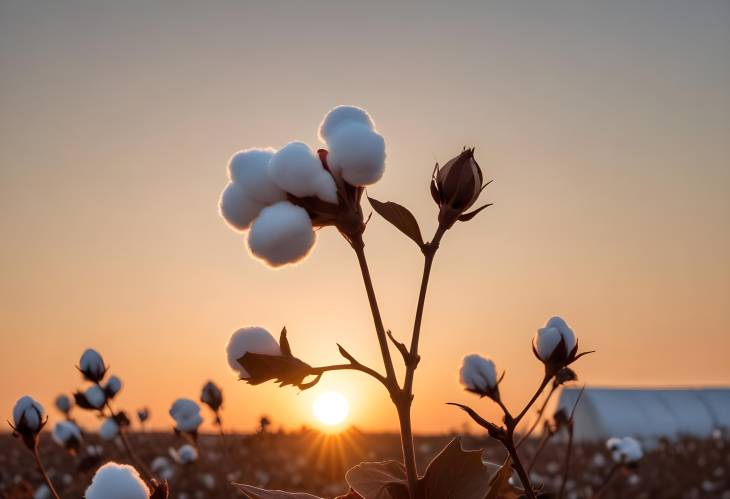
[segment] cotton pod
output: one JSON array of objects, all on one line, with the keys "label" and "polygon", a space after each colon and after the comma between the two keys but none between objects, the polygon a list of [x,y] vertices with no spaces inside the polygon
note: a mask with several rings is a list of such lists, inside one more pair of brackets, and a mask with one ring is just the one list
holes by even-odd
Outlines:
[{"label": "cotton pod", "polygon": [[217,412],[222,404],[222,393],[220,388],[211,381],[208,381],[204,386],[201,392],[200,400],[207,405],[214,411]]},{"label": "cotton pod", "polygon": [[35,490],[33,495],[33,499],[50,499],[53,497],[50,490],[46,484],[42,484]]},{"label": "cotton pod", "polygon": [[85,499],[150,499],[150,494],[149,489],[141,478],[136,469],[131,466],[109,462],[99,468],[92,479],[91,485],[86,490],[85,495]]},{"label": "cotton pod", "polygon": [[460,378],[460,382],[466,390],[479,395],[483,397],[487,396],[495,399],[499,398],[497,373],[495,365],[493,361],[476,354],[472,354],[464,357],[459,373]]},{"label": "cotton pod", "polygon": [[614,437],[607,440],[606,445],[607,449],[612,452],[612,458],[617,462],[627,464],[634,464],[642,458],[643,454],[641,445],[637,440],[632,437],[628,437],[618,438]]},{"label": "cotton pod", "polygon": [[82,439],[81,431],[77,425],[70,421],[62,421],[55,424],[52,433],[53,440],[60,446],[70,451],[75,452],[80,446]]},{"label": "cotton pod", "polygon": [[261,327],[248,327],[239,329],[233,333],[226,348],[227,358],[229,365],[235,372],[239,373],[241,379],[250,378],[249,374],[238,361],[248,352],[253,353],[267,355],[278,356],[282,355],[281,349],[275,338],[265,329]]},{"label": "cotton pod", "polygon": [[335,107],[326,114],[319,127],[319,137],[323,142],[327,142],[330,136],[343,125],[353,123],[361,125],[371,130],[374,130],[374,123],[367,111],[359,107],[348,105],[341,105]]},{"label": "cotton pod", "polygon": [[101,409],[105,404],[107,399],[107,395],[101,387],[97,385],[93,385],[83,392],[83,395],[91,407],[92,408]]},{"label": "cotton pod", "polygon": [[259,214],[266,205],[255,201],[245,194],[241,186],[231,181],[224,189],[220,196],[219,205],[219,212],[226,222],[234,229],[239,231],[243,231],[248,229],[253,221]]},{"label": "cotton pod", "polygon": [[144,423],[149,417],[150,413],[149,414],[149,409],[145,407],[137,410],[137,416],[140,422],[140,423]]},{"label": "cotton pod", "polygon": [[188,464],[194,462],[198,459],[198,452],[193,446],[189,444],[185,444],[178,449],[170,448],[169,452],[174,461],[180,464]]},{"label": "cotton pod", "polygon": [[99,434],[102,439],[107,441],[115,439],[119,434],[120,429],[117,421],[113,418],[109,417],[104,420],[101,425],[99,430]]},{"label": "cotton pod", "polygon": [[79,369],[86,380],[97,383],[103,379],[107,369],[101,356],[95,349],[88,349],[83,352],[79,362]]},{"label": "cotton pod", "polygon": [[309,215],[306,210],[287,201],[283,201],[263,209],[251,227],[248,236],[248,244],[252,254],[263,260],[272,267],[279,267],[283,265],[296,263],[307,256],[314,244],[316,238]]},{"label": "cotton pod", "polygon": [[113,399],[117,393],[121,390],[122,386],[122,381],[116,376],[114,375],[109,378],[104,388],[104,392],[109,399]]},{"label": "cotton pod", "polygon": [[328,151],[327,162],[333,172],[341,172],[343,179],[348,183],[355,186],[371,185],[381,179],[385,169],[385,142],[382,136],[367,126],[356,122],[347,122],[339,126],[327,139]]},{"label": "cotton pod", "polygon": [[61,394],[56,397],[54,402],[55,406],[60,412],[64,414],[68,414],[72,407],[72,402],[70,398],[65,394]]},{"label": "cotton pod", "polygon": [[338,202],[336,185],[330,173],[325,170],[319,157],[307,144],[299,141],[289,142],[272,157],[269,167],[270,176],[279,188],[298,197],[317,197],[326,202],[334,204]]},{"label": "cotton pod", "polygon": [[27,395],[20,398],[14,406],[12,414],[13,416],[13,424],[11,425],[16,435],[21,437],[27,447],[32,449],[35,444],[36,438],[38,434],[44,426],[46,421],[44,409],[42,405]]},{"label": "cotton pod", "polygon": [[545,327],[538,330],[533,339],[533,351],[537,357],[551,369],[558,369],[566,365],[575,359],[577,348],[577,341],[575,335],[562,318],[558,317],[554,317],[549,319]]},{"label": "cotton pod", "polygon": [[228,167],[229,177],[231,181],[241,187],[243,194],[250,199],[263,205],[269,205],[286,199],[286,192],[274,182],[270,174],[270,163],[276,151],[272,148],[263,149],[253,148],[235,153],[230,160]]},{"label": "cotton pod", "polygon": [[180,432],[195,433],[203,420],[200,414],[200,406],[193,400],[185,398],[180,398],[173,403],[169,411],[170,416],[175,420],[175,429]]}]

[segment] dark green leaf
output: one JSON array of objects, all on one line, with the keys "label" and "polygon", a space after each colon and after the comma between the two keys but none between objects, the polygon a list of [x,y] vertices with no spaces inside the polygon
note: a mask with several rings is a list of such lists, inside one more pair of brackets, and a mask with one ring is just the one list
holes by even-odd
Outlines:
[{"label": "dark green leaf", "polygon": [[381,202],[373,198],[369,197],[368,198],[374,210],[411,239],[422,248],[424,243],[418,223],[412,213],[406,208],[394,202]]}]

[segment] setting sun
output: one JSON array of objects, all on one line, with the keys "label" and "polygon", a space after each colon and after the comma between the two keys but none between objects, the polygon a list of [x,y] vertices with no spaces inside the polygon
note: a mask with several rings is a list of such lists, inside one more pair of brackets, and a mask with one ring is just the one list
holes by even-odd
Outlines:
[{"label": "setting sun", "polygon": [[349,414],[349,404],[347,399],[339,392],[328,391],[323,393],[317,397],[313,404],[313,412],[316,419],[325,425],[330,426],[335,426],[343,422]]}]

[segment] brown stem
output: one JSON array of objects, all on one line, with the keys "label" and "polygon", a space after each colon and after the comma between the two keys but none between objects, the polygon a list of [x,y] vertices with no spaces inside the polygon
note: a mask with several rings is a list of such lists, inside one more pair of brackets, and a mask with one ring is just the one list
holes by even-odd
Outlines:
[{"label": "brown stem", "polygon": [[[133,450],[124,432],[124,428],[120,425],[118,429],[118,434],[127,453],[130,458],[137,467],[149,484],[149,483],[153,478],[152,474],[144,463]],[[108,409],[112,418],[116,418],[116,414],[111,405],[110,401],[106,398],[105,405]],[[103,410],[101,410],[102,414],[103,416]]]},{"label": "brown stem", "polygon": [[513,466],[519,477],[524,489],[526,497],[529,499],[537,499],[528,476],[522,464],[513,441],[513,436],[509,435],[507,442],[503,442],[511,458]]},{"label": "brown stem", "polygon": [[340,364],[327,366],[315,367],[311,368],[311,373],[315,375],[319,375],[329,371],[344,370],[355,370],[363,372],[373,377],[386,386],[386,388],[391,389],[386,378],[376,371],[356,361],[353,361],[347,364]]},{"label": "brown stem", "polygon": [[568,476],[573,444],[573,436],[574,434],[572,421],[569,422],[568,429],[569,434],[565,459],[563,470],[563,474],[558,499],[563,499]]},{"label": "brown stem", "polygon": [[517,425],[535,402],[549,382],[550,382],[551,376],[545,375],[541,384],[531,399],[523,409],[514,419],[514,426],[516,427]]},{"label": "brown stem", "polygon": [[598,491],[594,494],[593,499],[598,499],[607,491],[610,484],[617,471],[622,467],[621,463],[616,463],[611,469],[605,478],[601,486]]},{"label": "brown stem", "polygon": [[418,477],[411,421],[411,417],[410,410],[411,406],[410,401],[406,403],[397,403],[396,406],[398,413],[400,426],[402,449],[405,468],[408,482],[409,494],[412,499],[416,497],[416,493],[418,482]]},{"label": "brown stem", "polygon": [[541,439],[540,443],[528,466],[527,469],[528,475],[536,463],[539,456],[544,449],[548,441],[553,435],[547,428],[544,435]]},{"label": "brown stem", "polygon": [[546,407],[554,392],[556,391],[557,385],[553,384],[548,394],[540,408],[537,413],[537,418],[527,432],[523,435],[520,438],[516,445],[518,449],[524,441],[533,433],[536,427],[544,414]]},{"label": "brown stem", "polygon": [[51,493],[55,499],[61,499],[54,487],[41,461],[38,446],[39,448],[39,443],[37,438],[33,453],[37,467],[43,478]]}]

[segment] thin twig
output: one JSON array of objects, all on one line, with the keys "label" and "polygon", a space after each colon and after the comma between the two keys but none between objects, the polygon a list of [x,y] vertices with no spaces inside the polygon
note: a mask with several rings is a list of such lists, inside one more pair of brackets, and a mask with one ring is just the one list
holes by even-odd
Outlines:
[{"label": "thin twig", "polygon": [[539,422],[544,415],[544,412],[549,401],[556,390],[558,385],[553,384],[548,394],[540,408],[537,412],[537,417],[532,425],[526,433],[521,436],[519,440],[516,444],[516,447],[519,448],[534,431]]},{"label": "thin twig", "polygon": [[57,492],[52,483],[44,467],[40,458],[39,449],[39,440],[37,437],[33,452],[33,453],[37,467],[43,478],[51,493],[55,499],[61,499]]},{"label": "thin twig", "polygon": [[575,411],[586,387],[584,386],[579,393],[573,406],[568,421],[568,440],[566,454],[563,469],[563,474],[558,499],[563,499],[568,476],[572,452],[574,431],[574,419]]}]

